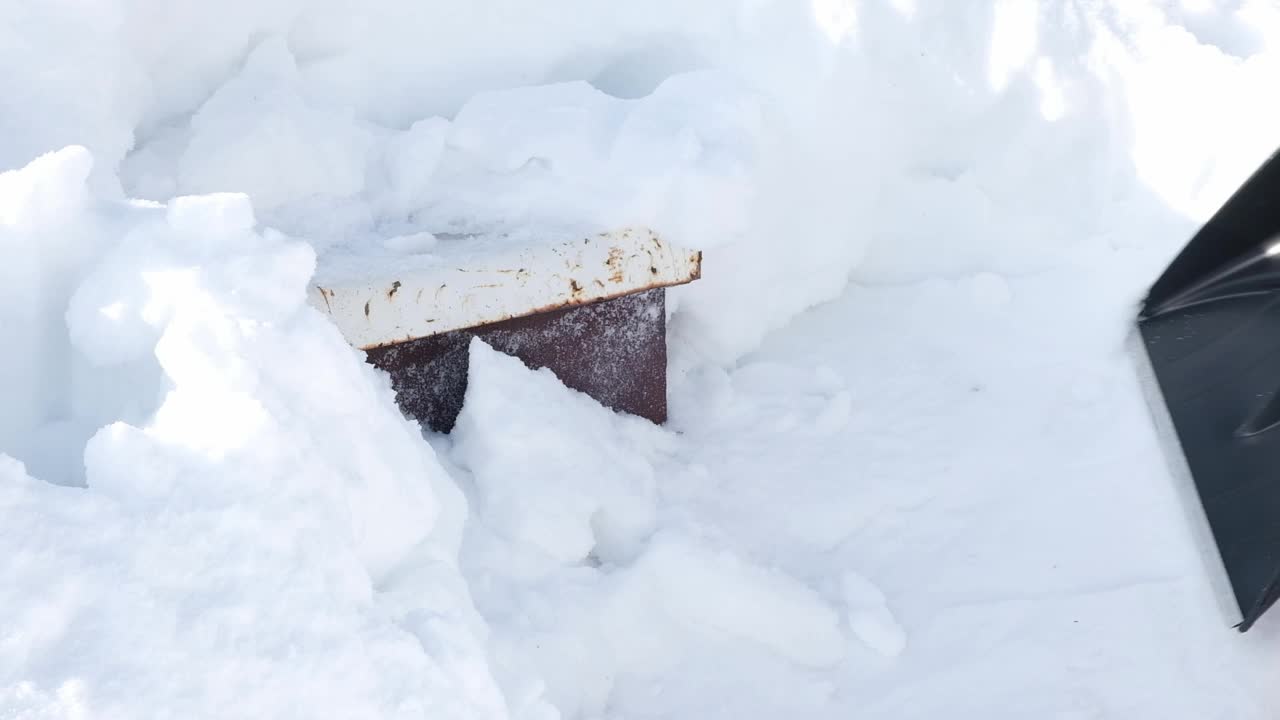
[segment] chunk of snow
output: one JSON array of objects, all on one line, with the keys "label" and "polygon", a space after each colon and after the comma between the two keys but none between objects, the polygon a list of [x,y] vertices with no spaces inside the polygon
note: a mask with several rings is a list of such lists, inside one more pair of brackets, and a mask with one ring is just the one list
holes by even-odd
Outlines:
[{"label": "chunk of snow", "polygon": [[538,549],[556,564],[583,562],[590,555],[613,564],[631,558],[654,525],[654,466],[650,456],[666,443],[662,433],[642,419],[617,414],[583,394],[568,390],[549,370],[529,371],[520,360],[493,350],[478,339],[472,339],[465,404],[453,432],[453,457],[472,473],[477,502],[476,512],[490,527],[515,543]]},{"label": "chunk of snow", "polygon": [[[488,669],[482,631],[454,562],[457,539],[435,534],[450,481],[415,426],[396,409],[386,376],[374,371],[304,299],[315,256],[307,245],[273,232],[256,232],[244,197],[187,198],[157,209],[95,199],[47,215],[42,194],[57,184],[71,198],[84,192],[84,153],[71,151],[5,176],[23,224],[6,230],[19,238],[48,236],[72,224],[100,243],[77,288],[44,263],[34,273],[48,308],[69,307],[64,325],[44,316],[13,318],[12,331],[48,336],[45,347],[31,347],[44,362],[11,368],[14,386],[78,389],[74,402],[52,406],[50,392],[5,410],[16,422],[0,447],[23,450],[13,431],[70,416],[59,451],[84,458],[83,488],[59,487],[31,478],[19,462],[0,455],[0,512],[7,529],[0,542],[7,570],[1,586],[0,708],[20,716],[73,711],[92,716],[133,714],[137,708],[178,715],[389,714],[503,717],[507,708]],[[439,589],[389,618],[377,589],[412,583],[416,573],[428,573]],[[414,620],[420,612],[444,613],[456,621],[440,626]],[[132,383],[125,393],[111,387],[126,378]]]},{"label": "chunk of snow", "polygon": [[350,112],[312,101],[301,93],[295,60],[283,39],[270,36],[252,51],[239,75],[216,91],[191,118],[191,135],[179,161],[177,176],[179,188],[185,193],[248,192],[259,207],[273,208],[292,200],[305,200],[317,196],[340,198],[351,196],[363,190],[372,141],[370,131],[359,123]]},{"label": "chunk of snow", "polygon": [[828,667],[839,662],[844,656],[844,640],[839,628],[839,616],[817,593],[783,573],[749,563],[727,551],[716,551],[682,537],[664,535],[654,541],[636,566],[642,582],[665,610],[693,630],[724,632],[737,639],[759,644],[793,662],[808,667]]}]

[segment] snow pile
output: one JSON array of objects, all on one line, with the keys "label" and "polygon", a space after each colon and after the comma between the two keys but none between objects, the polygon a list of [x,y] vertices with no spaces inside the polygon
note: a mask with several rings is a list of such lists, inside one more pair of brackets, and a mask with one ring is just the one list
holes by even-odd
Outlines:
[{"label": "snow pile", "polygon": [[[1129,3],[711,0],[704,2],[243,0],[7,3],[0,21],[0,98],[0,268],[0,319],[10,351],[0,356],[0,555],[0,715],[731,717],[1006,715],[1206,715],[1226,702],[1236,717],[1264,716],[1232,669],[1250,659],[1198,625],[1202,604],[1172,523],[1135,536],[1128,517],[1165,517],[1154,449],[1131,441],[1145,426],[1115,353],[1132,301],[1192,228],[1275,146],[1280,18],[1270,1]],[[457,435],[427,444],[396,410],[387,384],[302,299],[314,272],[430,256],[440,235],[600,230],[640,222],[706,252],[704,279],[672,293],[673,419],[668,430],[625,419],[481,346]]]},{"label": "snow pile", "polygon": [[453,459],[475,476],[475,512],[483,522],[529,555],[539,555],[552,564],[582,563],[588,560],[616,563],[634,555],[638,541],[653,531],[655,469],[650,457],[670,442],[664,433],[643,419],[613,413],[585,395],[577,394],[568,401],[563,384],[545,367],[530,376],[518,359],[497,353],[478,340],[473,340],[465,408],[454,431]]},{"label": "snow pile", "polygon": [[269,40],[256,47],[238,74],[221,86],[190,119],[190,135],[178,160],[176,189],[181,192],[204,193],[236,188],[250,195],[258,206],[270,210],[294,198],[342,198],[359,191],[363,185],[371,134],[354,123],[351,111],[310,105],[299,90],[297,66],[281,40]]},{"label": "snow pile", "polygon": [[[685,299],[709,355],[728,361],[808,305],[835,296],[865,243],[841,233],[873,199],[854,158],[833,163],[848,145],[826,130],[850,118],[831,111],[827,82],[850,14],[828,1],[818,17],[806,3],[670,2],[613,8],[584,0],[558,0],[533,7],[511,0],[366,4],[343,0],[178,2],[159,8],[130,0],[97,0],[89,5],[49,3],[8,14],[5,92],[23,112],[6,113],[0,167],[18,167],[38,155],[77,142],[100,158],[93,183],[150,200],[210,192],[247,192],[264,223],[310,241],[326,258],[425,233],[494,231],[535,225],[598,229],[638,222],[651,224],[678,243],[716,251],[708,261],[723,269]],[[796,237],[797,252],[779,264],[778,238]],[[806,265],[818,268],[802,286],[784,280]],[[775,287],[770,302],[759,301],[759,286]]]},{"label": "snow pile", "polygon": [[583,394],[568,389],[547,370],[532,371],[474,339],[466,404],[453,433],[452,459],[463,473],[463,486],[473,499],[473,519],[467,529],[463,563],[481,612],[504,631],[495,640],[495,653],[544,677],[548,697],[566,717],[595,717],[615,712],[628,695],[643,691],[693,660],[711,662],[716,657],[742,657],[812,670],[832,668],[844,658],[848,641],[838,609],[799,579],[741,556],[683,515],[669,493],[682,482],[696,482],[675,436],[644,421],[614,413]]},{"label": "snow pile", "polygon": [[[6,287],[6,308],[34,306],[45,310],[35,318],[6,317],[6,327],[34,341],[23,347],[40,360],[6,368],[6,389],[27,399],[8,407],[7,446],[17,428],[38,427],[49,455],[83,456],[81,487],[58,487],[29,477],[21,463],[4,456],[0,492],[5,571],[0,593],[0,714],[20,716],[115,717],[145,712],[200,717],[387,717],[503,717],[506,705],[487,669],[483,632],[454,563],[461,499],[417,430],[396,411],[389,387],[303,299],[315,258],[309,246],[257,228],[246,197],[235,195],[177,198],[166,206],[99,201],[85,189],[90,155],[73,147],[1,176],[5,257],[28,258],[27,286]],[[394,600],[406,584],[416,589],[411,606]],[[424,614],[448,620],[442,624],[414,619]]]},{"label": "snow pile", "polygon": [[1280,103],[1259,88],[1276,70],[1277,13],[1266,0],[1229,3],[1158,2],[1087,5],[1059,0],[941,5],[843,0],[662,2],[616,7],[580,0],[558,0],[533,7],[515,0],[362,3],[340,0],[141,3],[101,0],[88,4],[45,3],[5,15],[7,75],[4,90],[20,112],[5,113],[0,167],[13,167],[70,143],[84,144],[101,159],[94,182],[154,201],[193,192],[247,192],[265,223],[313,243],[322,262],[389,246],[409,254],[430,247],[396,239],[541,226],[600,229],[635,222],[651,223],[675,242],[708,250],[705,281],[678,292],[677,332],[706,359],[729,364],[800,311],[837,296],[852,270],[877,281],[981,269],[1020,272],[1046,267],[1055,251],[1135,216],[1139,188],[1179,211],[1203,217],[1270,148]]},{"label": "snow pile", "polygon": [[[1277,18],[1267,2],[1246,2],[1229,9],[1174,2],[1081,7],[1077,3],[1024,1],[935,7],[906,3],[708,1],[607,9],[579,0],[563,0],[531,10],[509,0],[436,2],[355,9],[341,2],[235,4],[216,15],[194,4],[155,19],[126,4],[120,10],[121,43],[117,89],[137,128],[133,147],[112,147],[129,194],[161,200],[177,193],[248,191],[266,222],[314,243],[322,264],[343,262],[403,236],[542,228],[591,231],[636,223],[651,224],[677,243],[705,249],[708,273],[702,282],[677,292],[675,331],[704,358],[727,365],[800,311],[837,296],[852,271],[874,282],[980,270],[1026,272],[1052,265],[1076,240],[1150,218],[1149,200],[1203,218],[1270,149],[1280,104],[1257,88],[1276,71]],[[183,53],[136,28],[158,27],[195,45]],[[209,26],[197,40],[188,22]]]},{"label": "snow pile", "polygon": [[[632,224],[652,227],[677,244],[710,249],[739,242],[749,229],[752,203],[759,202],[755,173],[767,136],[765,99],[722,70],[695,71],[664,80],[653,92],[637,99],[616,98],[582,80],[484,92],[469,99],[452,118],[419,117],[405,130],[387,129],[361,119],[353,110],[317,100],[305,88],[302,68],[283,40],[269,37],[252,49],[243,67],[192,115],[188,125],[141,146],[123,167],[134,193],[147,197],[235,190],[249,193],[269,224],[311,239],[326,266],[360,266],[360,260],[386,262],[432,250],[399,239],[450,234],[541,231],[545,234],[603,231]],[[730,334],[710,349],[727,357],[741,350],[743,341]],[[748,296],[745,284],[711,280],[725,294]],[[774,302],[791,314],[813,301],[807,296]],[[762,254],[752,260],[762,269],[769,267]],[[768,275],[756,281],[778,284]]]},{"label": "snow pile", "polygon": [[[1226,52],[1200,37],[1237,11],[1118,4],[1090,9],[1071,3],[1011,2],[946,6],[861,3],[840,44],[820,62],[831,97],[805,96],[805,84],[770,87],[791,112],[822,108],[803,133],[789,137],[767,112],[749,172],[753,196],[769,198],[745,216],[751,237],[708,255],[708,279],[681,291],[674,336],[673,436],[629,426],[538,374],[475,349],[475,371],[453,453],[475,504],[462,559],[482,613],[503,629],[495,644],[546,679],[549,699],[571,716],[934,717],[1112,716],[1135,710],[1191,719],[1222,711],[1245,717],[1270,717],[1263,679],[1275,666],[1272,635],[1242,645],[1218,623],[1200,560],[1187,540],[1120,346],[1134,301],[1188,234],[1273,148],[1280,107],[1261,79],[1276,62],[1280,25],[1262,3],[1240,3],[1256,43]],[[754,356],[755,332],[791,311],[755,313],[778,296],[785,308],[802,284],[807,303],[822,297],[825,279],[844,276],[867,238],[875,239],[843,299],[795,322]],[[848,215],[808,214],[834,196]],[[623,545],[612,540],[613,518],[626,515]],[[796,55],[776,63],[801,78]]]}]

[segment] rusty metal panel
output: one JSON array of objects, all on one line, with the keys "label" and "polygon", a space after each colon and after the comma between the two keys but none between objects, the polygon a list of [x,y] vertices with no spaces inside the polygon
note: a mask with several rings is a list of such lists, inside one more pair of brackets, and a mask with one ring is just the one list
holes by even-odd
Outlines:
[{"label": "rusty metal panel", "polygon": [[553,310],[593,303],[650,289],[688,283],[701,276],[701,252],[677,248],[649,229],[635,228],[566,239],[562,237],[538,242],[505,242],[492,238],[460,238],[444,240],[432,253],[416,258],[397,258],[395,266],[379,270],[374,275],[324,279],[310,289],[309,303],[330,317],[351,344],[366,350]]},{"label": "rusty metal panel", "polygon": [[468,347],[472,337],[479,337],[495,349],[519,357],[529,368],[550,368],[568,387],[584,392],[614,410],[634,414],[660,424],[667,420],[665,318],[665,289],[655,288],[610,299],[567,307],[423,337],[366,350],[369,362],[389,372],[401,409],[434,431],[450,432],[463,405],[468,375]]}]

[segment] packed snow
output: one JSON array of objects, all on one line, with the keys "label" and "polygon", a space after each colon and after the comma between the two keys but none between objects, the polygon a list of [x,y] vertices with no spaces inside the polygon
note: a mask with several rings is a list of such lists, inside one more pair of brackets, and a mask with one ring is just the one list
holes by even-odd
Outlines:
[{"label": "packed snow", "polygon": [[[1280,619],[1238,635],[1217,603],[1215,569],[1149,407],[1128,332],[1136,301],[1194,230],[1279,143],[1280,10],[1269,0],[981,0],[703,0],[692,2],[309,0],[0,2],[0,329],[0,569],[0,716],[23,718],[171,717],[567,718],[1273,718]],[[443,244],[469,237],[554,237],[643,225],[704,254],[703,279],[669,291],[670,421],[662,427],[617,413],[475,340],[465,407],[452,434],[427,433],[398,409],[390,383],[306,298],[313,281],[432,262]]]}]

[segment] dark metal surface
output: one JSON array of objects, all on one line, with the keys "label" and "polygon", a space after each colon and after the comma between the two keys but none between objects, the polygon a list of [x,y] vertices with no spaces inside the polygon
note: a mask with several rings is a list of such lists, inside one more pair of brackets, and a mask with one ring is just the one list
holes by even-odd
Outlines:
[{"label": "dark metal surface", "polygon": [[1280,156],[1272,155],[1258,169],[1196,234],[1150,289],[1142,311],[1144,317],[1149,317],[1185,302],[1189,295],[1203,290],[1206,283],[1213,284],[1215,277],[1237,264],[1264,251],[1268,241],[1280,232]]},{"label": "dark metal surface", "polygon": [[465,399],[468,371],[468,347],[472,337],[478,337],[495,349],[520,358],[530,368],[549,368],[565,385],[589,395],[614,410],[634,414],[660,424],[667,420],[666,382],[665,289],[657,288],[591,304],[577,305],[367,350],[368,361],[389,373],[402,410],[438,433],[451,431]]},{"label": "dark metal surface", "polygon": [[1280,297],[1236,298],[1191,310],[1163,314],[1141,322],[1140,329],[1154,371],[1243,618],[1240,630],[1247,630],[1276,600],[1276,584],[1280,576],[1280,430],[1275,430],[1277,389],[1280,384]]},{"label": "dark metal surface", "polygon": [[1243,619],[1238,628],[1245,632],[1280,598],[1280,258],[1273,248],[1280,233],[1280,162],[1274,155],[1199,232],[1153,286],[1138,321],[1143,341]]}]

